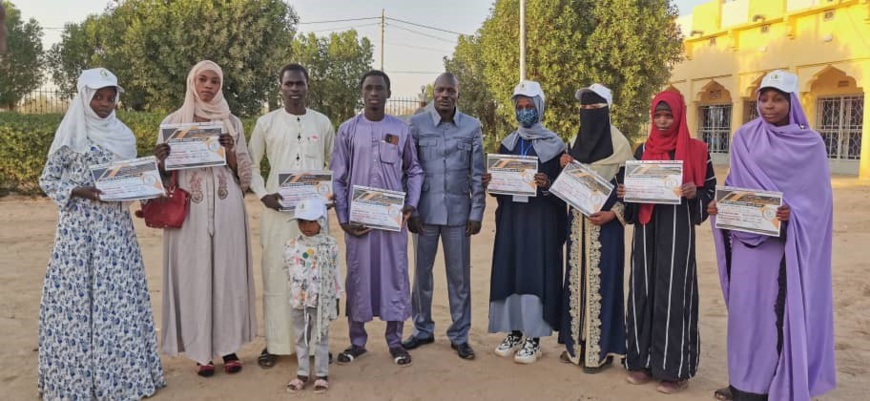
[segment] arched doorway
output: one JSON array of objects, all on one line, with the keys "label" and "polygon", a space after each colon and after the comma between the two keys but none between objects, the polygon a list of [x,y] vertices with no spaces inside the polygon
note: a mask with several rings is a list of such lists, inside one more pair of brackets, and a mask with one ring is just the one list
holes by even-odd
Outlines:
[{"label": "arched doorway", "polygon": [[712,80],[703,87],[699,95],[698,118],[698,136],[706,143],[711,154],[728,154],[730,147],[730,140],[732,124],[732,101],[730,92],[717,82]]},{"label": "arched doorway", "polygon": [[811,92],[815,97],[815,128],[821,135],[825,143],[829,159],[842,163],[848,163],[855,164],[854,168],[857,172],[857,162],[860,158],[863,123],[864,98],[862,89],[857,86],[856,80],[840,70],[832,67],[828,67],[817,75],[812,83]]}]

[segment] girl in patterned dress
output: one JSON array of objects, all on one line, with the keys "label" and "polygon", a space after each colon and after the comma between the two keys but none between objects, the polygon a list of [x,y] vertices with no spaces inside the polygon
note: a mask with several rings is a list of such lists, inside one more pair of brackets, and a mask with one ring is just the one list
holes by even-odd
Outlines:
[{"label": "girl in patterned dress", "polygon": [[102,202],[89,169],[93,165],[136,157],[136,141],[132,132],[115,117],[114,109],[120,87],[115,76],[104,68],[83,71],[77,82],[78,92],[56,133],[39,183],[43,191],[59,206],[56,237],[44,281],[39,320],[38,392],[45,400],[138,400],[152,395],[165,384],[159,356],[149,294],[140,250],[128,208],[123,202]]},{"label": "girl in patterned dress", "polygon": [[322,201],[316,198],[303,200],[295,207],[295,216],[301,232],[299,236],[290,239],[286,244],[284,257],[286,270],[289,278],[291,318],[296,339],[296,352],[298,364],[297,377],[288,383],[287,390],[293,392],[303,390],[309,381],[310,374],[309,363],[309,356],[313,351],[315,359],[315,373],[317,378],[314,384],[314,392],[325,392],[329,387],[328,378],[329,351],[328,346],[329,323],[338,318],[338,299],[342,291],[338,260],[338,247],[334,238],[327,234],[321,234],[321,228],[326,222],[327,209]]}]

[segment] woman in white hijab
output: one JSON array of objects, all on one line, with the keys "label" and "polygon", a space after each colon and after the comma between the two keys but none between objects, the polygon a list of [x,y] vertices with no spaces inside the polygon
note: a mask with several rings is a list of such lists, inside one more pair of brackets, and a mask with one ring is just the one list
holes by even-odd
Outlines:
[{"label": "woman in white hijab", "polygon": [[[162,351],[171,356],[183,352],[197,363],[197,373],[206,378],[214,374],[213,356],[223,356],[225,373],[237,373],[243,367],[235,353],[242,345],[251,341],[256,333],[254,286],[249,228],[244,202],[244,192],[250,183],[251,165],[240,120],[231,113],[221,91],[223,77],[221,68],[212,61],[202,61],[193,67],[188,76],[185,100],[181,108],[167,117],[163,123],[223,122],[224,133],[219,141],[227,150],[227,166],[185,169],[176,171],[178,186],[190,193],[191,200],[187,217],[181,228],[164,230],[164,271]],[[161,164],[171,151],[170,145],[159,143],[154,150]]]},{"label": "woman in white hijab", "polygon": [[102,202],[88,167],[92,165],[136,157],[136,141],[132,132],[115,117],[114,109],[120,87],[115,76],[104,68],[83,71],[77,82],[78,93],[57,130],[48,155],[48,160],[39,181],[41,188],[58,206],[57,233],[44,281],[39,321],[38,391],[43,399],[91,399],[134,400],[150,396],[165,385],[157,344],[149,294],[140,250],[128,208],[122,202]]}]

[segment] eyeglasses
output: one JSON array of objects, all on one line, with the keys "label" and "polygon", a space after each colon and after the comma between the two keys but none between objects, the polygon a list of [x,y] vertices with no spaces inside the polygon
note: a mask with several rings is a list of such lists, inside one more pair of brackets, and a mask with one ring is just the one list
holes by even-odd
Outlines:
[{"label": "eyeglasses", "polygon": [[587,110],[592,109],[597,109],[607,107],[607,103],[595,103],[597,104],[592,104],[582,105],[581,103],[580,108],[583,109]]}]

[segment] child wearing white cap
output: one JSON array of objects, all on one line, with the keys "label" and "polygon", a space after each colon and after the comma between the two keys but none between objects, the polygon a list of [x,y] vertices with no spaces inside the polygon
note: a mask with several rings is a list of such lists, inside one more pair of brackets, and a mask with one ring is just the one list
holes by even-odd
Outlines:
[{"label": "child wearing white cap", "polygon": [[321,233],[321,226],[326,223],[327,208],[321,199],[311,198],[301,202],[296,206],[294,217],[302,234],[290,239],[285,246],[284,258],[286,270],[289,276],[291,316],[296,342],[296,352],[298,363],[297,376],[287,384],[287,391],[294,392],[303,390],[308,383],[310,375],[309,362],[309,355],[313,351],[315,359],[315,373],[314,392],[325,392],[328,388],[328,376],[329,352],[328,343],[329,323],[338,317],[338,299],[343,292],[338,262],[339,251],[336,240],[328,234]]}]

